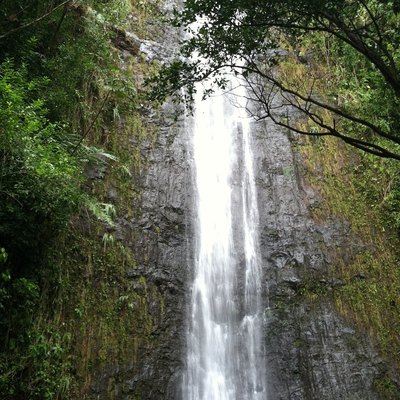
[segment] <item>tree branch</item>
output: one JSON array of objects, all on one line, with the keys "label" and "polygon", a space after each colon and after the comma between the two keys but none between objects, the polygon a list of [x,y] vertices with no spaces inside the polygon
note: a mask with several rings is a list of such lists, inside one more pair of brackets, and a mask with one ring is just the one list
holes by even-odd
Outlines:
[{"label": "tree branch", "polygon": [[65,0],[65,1],[61,3],[48,12],[32,21],[24,25],[22,25],[5,33],[1,35],[0,36],[0,40],[5,38],[11,35],[29,27],[37,23],[46,18],[62,7],[73,1],[74,0]]},{"label": "tree branch", "polygon": [[306,103],[310,103],[334,113],[350,121],[364,126],[370,129],[379,136],[400,145],[400,138],[385,132],[380,128],[370,122],[352,115],[338,108],[322,102],[315,99],[310,96],[305,96],[301,94],[294,90],[288,88],[271,75],[266,74],[262,71],[253,63],[246,66],[242,66],[240,67],[248,71],[256,74],[262,77],[275,85],[284,92],[291,94],[294,96],[299,98]]},{"label": "tree branch", "polygon": [[75,154],[81,144],[88,134],[92,129],[100,114],[104,108],[105,105],[110,95],[110,92],[108,92],[103,100],[103,101],[92,121],[89,126],[86,130],[82,135],[80,139],[73,149],[71,153],[73,155]]},{"label": "tree branch", "polygon": [[[291,99],[285,94],[289,94],[285,90],[276,85],[273,86],[279,87],[281,97],[288,102],[275,107],[271,106],[271,94],[274,89],[270,89],[269,94],[265,96],[264,86],[256,85],[249,79],[245,79],[248,85],[258,104],[262,104],[264,110],[266,114],[262,117],[258,116],[258,120],[269,118],[277,125],[285,128],[291,131],[302,135],[313,136],[333,136],[342,140],[352,146],[369,153],[385,158],[390,158],[400,160],[400,155],[393,152],[377,144],[345,135],[338,130],[334,121],[333,126],[326,124],[322,118],[308,109],[303,107],[294,101],[297,98]],[[312,132],[301,129],[288,122],[290,121],[285,122],[281,119],[278,119],[272,109],[283,108],[290,106],[299,111],[309,118],[318,126],[323,129],[323,132]]]}]

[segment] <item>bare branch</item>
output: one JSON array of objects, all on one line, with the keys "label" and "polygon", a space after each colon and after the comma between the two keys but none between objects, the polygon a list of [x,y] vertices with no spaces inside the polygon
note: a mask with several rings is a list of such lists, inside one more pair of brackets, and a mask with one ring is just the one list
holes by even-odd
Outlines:
[{"label": "bare branch", "polygon": [[[284,89],[275,84],[270,88],[266,90],[265,85],[261,82],[255,83],[249,79],[245,80],[257,104],[262,105],[265,114],[261,116],[257,115],[257,120],[269,118],[277,125],[296,133],[303,135],[320,137],[325,136],[332,136],[342,140],[352,146],[369,153],[385,158],[390,158],[400,160],[400,155],[377,144],[366,141],[362,139],[351,137],[341,132],[338,128],[334,119],[332,125],[326,123],[321,116],[312,111],[307,107],[298,102],[298,98]],[[273,111],[280,108],[293,108],[308,118],[321,128],[320,132],[301,129],[298,125],[292,124],[284,118],[281,118]],[[279,88],[280,92],[280,100],[284,99],[284,102],[280,101],[280,104],[274,106],[271,100],[271,93],[274,93],[273,88]],[[254,116],[254,112],[250,112]]]},{"label": "bare branch", "polygon": [[400,138],[385,132],[379,127],[375,125],[370,122],[363,119],[350,114],[338,108],[328,104],[322,102],[315,99],[310,96],[305,96],[294,90],[288,88],[271,75],[266,73],[262,71],[256,66],[254,62],[248,65],[242,67],[250,72],[257,74],[278,87],[284,92],[291,94],[296,97],[300,99],[306,103],[310,103],[334,113],[350,121],[364,126],[369,128],[376,134],[381,137],[386,139],[392,141],[397,144],[400,144]]},{"label": "bare branch", "polygon": [[86,130],[82,135],[80,139],[73,149],[71,153],[73,155],[74,155],[83,141],[92,129],[100,114],[104,108],[105,105],[109,98],[111,92],[107,92],[106,96],[104,97],[103,101],[96,114],[91,122],[89,126]]},{"label": "bare branch", "polygon": [[65,0],[65,1],[61,3],[48,12],[32,21],[24,25],[22,25],[5,33],[1,35],[0,36],[0,40],[5,38],[11,35],[29,27],[37,23],[46,18],[62,7],[73,1],[74,0]]}]

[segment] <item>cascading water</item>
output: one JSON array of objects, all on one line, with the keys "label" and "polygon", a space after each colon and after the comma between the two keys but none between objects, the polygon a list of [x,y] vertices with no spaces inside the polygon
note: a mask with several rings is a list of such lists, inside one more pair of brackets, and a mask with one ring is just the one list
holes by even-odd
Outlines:
[{"label": "cascading water", "polygon": [[217,95],[202,101],[201,88],[195,100],[195,109],[193,143],[197,199],[197,220],[195,226],[196,247],[194,280],[192,286],[188,336],[187,370],[184,377],[183,400],[266,400],[266,393],[262,330],[263,326],[262,291],[262,279],[257,232],[258,216],[256,189],[253,170],[253,160],[250,142],[249,120],[243,107],[235,106],[232,101],[232,93],[239,104],[245,96],[244,88],[232,79],[231,84],[239,87],[227,95]]}]

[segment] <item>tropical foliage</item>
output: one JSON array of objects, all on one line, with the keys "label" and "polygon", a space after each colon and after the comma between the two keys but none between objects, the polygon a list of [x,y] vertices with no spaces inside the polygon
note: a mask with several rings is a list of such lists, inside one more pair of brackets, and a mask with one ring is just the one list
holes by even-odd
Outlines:
[{"label": "tropical foliage", "polygon": [[71,336],[62,322],[53,321],[54,303],[62,287],[59,254],[60,239],[71,227],[71,217],[79,212],[99,218],[105,226],[112,226],[115,208],[89,192],[84,176],[88,168],[104,168],[117,161],[117,157],[100,147],[91,145],[99,132],[114,124],[115,116],[129,109],[136,94],[134,84],[120,68],[118,54],[112,45],[116,33],[110,27],[121,29],[125,26],[130,5],[126,0],[103,1],[3,0],[0,7],[0,315],[0,391],[2,399],[46,399],[67,398],[71,381],[70,344]]},{"label": "tropical foliage", "polygon": [[[370,0],[278,1],[230,1],[190,0],[185,3],[184,10],[176,14],[175,24],[186,28],[190,38],[185,41],[180,52],[183,56],[163,71],[162,78],[164,85],[156,87],[154,96],[161,98],[186,85],[189,98],[195,89],[194,82],[208,78],[223,86],[227,83],[223,75],[224,69],[229,68],[242,75],[245,83],[250,88],[249,95],[260,106],[255,115],[260,118],[270,117],[279,125],[302,134],[318,136],[331,135],[367,152],[386,158],[400,159],[399,108],[400,89],[399,48],[399,5],[397,1]],[[278,66],[281,62],[300,66],[309,72],[307,79],[300,81],[281,75]],[[299,128],[296,123],[284,120],[280,116],[289,107],[309,122],[308,129]],[[327,68],[321,77],[313,67],[316,62],[325,64]]]}]

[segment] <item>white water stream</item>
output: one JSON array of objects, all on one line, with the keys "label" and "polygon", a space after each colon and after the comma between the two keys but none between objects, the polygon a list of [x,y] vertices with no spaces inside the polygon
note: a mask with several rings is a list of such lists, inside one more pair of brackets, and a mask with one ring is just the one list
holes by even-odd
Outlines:
[{"label": "white water stream", "polygon": [[190,317],[187,339],[187,369],[184,377],[183,400],[266,400],[265,368],[263,345],[262,275],[261,271],[257,228],[258,222],[257,196],[254,176],[249,121],[244,108],[233,104],[243,102],[245,91],[232,77],[232,84],[239,87],[233,91],[237,96],[217,95],[202,101],[200,87],[195,102],[193,145],[197,207],[195,262],[195,271],[191,294]]}]

